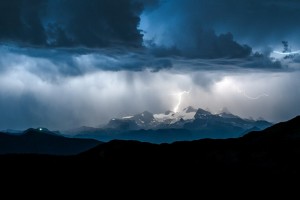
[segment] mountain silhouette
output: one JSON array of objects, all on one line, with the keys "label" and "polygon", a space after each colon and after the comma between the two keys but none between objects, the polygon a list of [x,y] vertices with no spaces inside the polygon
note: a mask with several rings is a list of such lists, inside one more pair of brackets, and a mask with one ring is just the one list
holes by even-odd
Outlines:
[{"label": "mountain silhouette", "polygon": [[[138,176],[142,180],[149,178],[160,181],[162,177],[174,178],[169,180],[178,180],[183,177],[189,180],[191,178],[195,181],[213,180],[227,175],[227,179],[234,177],[249,178],[274,177],[278,178],[279,176],[290,177],[300,174],[300,118],[299,116],[289,121],[280,123],[273,126],[262,131],[254,131],[240,138],[226,139],[205,139],[193,141],[176,142],[171,144],[157,144],[134,141],[129,141],[115,140],[105,143],[100,144],[90,149],[75,156],[68,156],[24,155],[0,155],[1,168],[9,169],[13,166],[21,166],[28,171],[35,173],[40,168],[50,167],[53,172],[57,175],[62,173],[61,168],[68,169],[73,169],[63,171],[64,174],[69,172],[70,176],[76,175],[77,176],[92,177],[97,180],[105,176],[110,177],[116,176],[120,178],[125,175],[127,176],[125,180],[130,180]],[[54,135],[46,135],[49,137],[59,137]],[[39,136],[45,136],[44,133]]]},{"label": "mountain silhouette", "polygon": [[276,173],[289,171],[292,172],[300,172],[300,158],[299,154],[300,150],[300,115],[290,121],[279,123],[263,131],[258,131],[252,132],[240,138],[218,140],[208,139],[186,142],[177,142],[170,144],[163,144],[159,145],[134,141],[125,141],[115,140],[96,147],[79,155],[79,157],[93,158],[94,161],[102,162],[123,164],[130,163],[134,165],[139,164],[147,166],[153,163],[175,167],[185,165],[207,170],[216,169],[223,171],[224,169],[229,170],[243,170],[258,171],[262,170],[269,173],[276,172]]},{"label": "mountain silhouette", "polygon": [[85,139],[69,138],[58,135],[58,133],[52,132],[44,128],[32,129],[32,128],[23,132],[23,134],[17,135],[13,135],[5,133],[0,133],[0,154],[38,154],[61,155],[74,155],[87,150],[99,144],[100,142],[90,139]]},{"label": "mountain silhouette", "polygon": [[287,122],[282,122],[265,129],[264,131],[255,131],[248,134],[243,137],[247,139],[266,140],[287,140],[300,139],[300,116],[298,116]]}]

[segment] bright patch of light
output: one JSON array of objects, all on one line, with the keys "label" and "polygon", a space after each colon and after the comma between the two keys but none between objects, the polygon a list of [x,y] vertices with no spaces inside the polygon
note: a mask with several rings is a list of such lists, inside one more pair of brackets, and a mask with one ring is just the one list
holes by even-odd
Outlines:
[{"label": "bright patch of light", "polygon": [[270,56],[276,59],[283,59],[287,57],[288,57],[292,56],[291,57],[300,55],[300,50],[297,51],[287,52],[273,51]]},{"label": "bright patch of light", "polygon": [[171,95],[177,96],[178,100],[178,103],[176,105],[173,110],[176,114],[177,113],[179,109],[182,102],[182,97],[184,94],[188,94],[191,92],[189,91],[181,91],[183,92],[179,92]]},{"label": "bright patch of light", "polygon": [[290,55],[299,54],[300,52],[300,50],[297,51],[287,52],[273,51],[274,53],[282,55]]},{"label": "bright patch of light", "polygon": [[246,98],[250,100],[257,100],[264,97],[268,97],[269,95],[265,93],[262,93],[255,96],[249,95],[245,90],[240,87],[239,86],[237,82],[236,84],[236,81],[228,77],[225,77],[224,79],[216,84],[217,90],[221,92],[221,93],[228,92],[228,93],[233,92],[241,95]]}]

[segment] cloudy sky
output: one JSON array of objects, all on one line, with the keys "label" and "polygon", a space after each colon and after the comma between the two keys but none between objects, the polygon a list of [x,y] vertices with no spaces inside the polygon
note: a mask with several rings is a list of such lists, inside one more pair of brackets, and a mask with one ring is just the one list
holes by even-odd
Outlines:
[{"label": "cloudy sky", "polygon": [[[246,118],[251,117],[255,119],[262,117],[273,122],[286,120],[300,114],[300,55],[288,53],[300,50],[300,2],[296,0],[88,0],[11,0],[0,2],[0,129],[12,128],[17,129],[41,126],[53,129],[68,129],[83,125],[96,127],[107,122],[111,118],[135,114],[146,110],[157,113],[175,109],[179,102],[179,94],[185,91],[190,92],[183,94],[179,109],[189,106],[200,107],[215,113],[225,107],[233,113]],[[282,41],[288,41],[288,46],[285,51]]]}]

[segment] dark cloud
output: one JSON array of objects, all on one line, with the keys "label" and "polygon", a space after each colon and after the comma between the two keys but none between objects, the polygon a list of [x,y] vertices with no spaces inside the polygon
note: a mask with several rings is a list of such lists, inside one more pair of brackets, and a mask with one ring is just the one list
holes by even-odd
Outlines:
[{"label": "dark cloud", "polygon": [[[240,43],[235,39],[251,36],[263,36],[262,32],[266,34],[277,29],[281,32],[289,31],[289,25],[294,23],[297,16],[298,3],[288,4],[282,1],[273,1],[267,0],[262,2],[255,0],[247,1],[227,0],[226,2],[219,0],[208,1],[204,0],[195,1],[191,0],[184,1],[180,0],[169,1],[149,0],[92,0],[88,1],[76,0],[71,1],[57,0],[14,0],[10,1],[1,1],[0,6],[0,40],[4,41],[9,40],[22,42],[40,46],[61,47],[83,46],[95,48],[99,47],[122,46],[141,47],[143,42],[143,34],[146,34],[145,38],[154,41],[148,46],[152,55],[161,57],[172,56],[181,56],[191,58],[245,58],[252,54],[251,46]],[[148,24],[146,28],[144,22],[139,27],[141,12],[143,19],[148,18]],[[274,13],[285,16],[274,18]],[[144,28],[144,33],[139,29]]]},{"label": "dark cloud", "polygon": [[80,0],[65,1],[63,0],[10,0],[10,1],[0,1],[0,24],[1,28],[0,35],[0,40],[4,41],[9,40],[18,41],[35,45],[62,46],[77,46],[100,47],[115,45],[126,45],[139,47],[142,43],[142,32],[137,28],[140,21],[139,15],[146,6],[153,6],[156,1],[152,0],[95,0],[84,1]]},{"label": "dark cloud", "polygon": [[[276,42],[280,43],[284,39],[291,39],[300,32],[299,24],[300,12],[300,2],[296,0],[229,0],[225,1],[219,0],[214,0],[206,3],[206,7],[203,10],[203,15],[209,24],[221,31],[229,30],[242,39],[249,40],[249,42],[254,43],[262,42],[266,44]],[[212,15],[209,13],[215,13]]]},{"label": "dark cloud", "polygon": [[180,56],[170,56],[173,52],[167,52],[168,55],[160,56],[154,55],[154,52],[146,49],[110,48],[95,49],[79,48],[54,48],[50,50],[46,48],[21,48],[17,46],[0,46],[0,72],[10,70],[16,68],[25,68],[38,75],[46,80],[57,81],[61,77],[66,77],[81,76],[90,73],[94,73],[98,71],[147,71],[156,72],[170,70],[180,73],[190,71],[216,71],[220,70],[233,71],[247,69],[276,70],[285,70],[289,68],[288,66],[284,68],[280,61],[270,58],[268,54],[256,53],[246,58],[221,58],[209,59],[193,58],[193,59]]},{"label": "dark cloud", "polygon": [[296,55],[293,60],[294,62],[299,63],[300,63],[300,55]]},{"label": "dark cloud", "polygon": [[202,29],[195,32],[191,32],[189,36],[182,36],[185,37],[189,37],[189,40],[193,40],[192,41],[189,46],[185,43],[179,43],[175,42],[174,46],[168,47],[162,45],[158,45],[153,42],[148,47],[153,54],[157,56],[180,56],[190,58],[203,58],[207,59],[222,58],[245,58],[251,55],[252,51],[251,47],[247,45],[242,45],[233,40],[233,35],[230,33],[222,34],[217,36],[214,31],[207,31]]},{"label": "dark cloud", "polygon": [[14,40],[34,44],[34,45],[39,44],[44,44],[46,39],[45,33],[40,18],[40,13],[42,9],[45,5],[45,1],[39,0],[28,1],[22,0],[11,0],[9,1],[0,1],[0,25],[1,29],[0,34],[0,38],[3,42],[3,40]]},{"label": "dark cloud", "polygon": [[217,0],[169,0],[161,1],[160,5],[156,10],[144,12],[142,16],[142,27],[145,32],[145,38],[149,40],[154,40],[157,45],[162,46],[176,47],[183,54],[190,57],[241,57],[246,56],[250,53],[250,48],[241,44],[245,43],[252,47],[261,48],[270,45],[275,46],[281,43],[282,40],[288,40],[293,41],[293,48],[300,47],[300,40],[298,36],[300,32],[299,20],[300,16],[300,2],[295,0]]},{"label": "dark cloud", "polygon": [[106,48],[98,49],[76,48],[54,48],[50,50],[47,48],[35,48],[31,47],[21,48],[17,46],[0,46],[0,72],[15,69],[13,68],[25,69],[37,74],[43,79],[51,81],[56,81],[63,77],[67,77],[82,76],[89,73],[94,73],[98,71],[143,71],[148,70],[152,72],[156,72],[169,69],[173,67],[173,60],[169,58],[156,57],[144,50],[135,50],[124,48]]}]

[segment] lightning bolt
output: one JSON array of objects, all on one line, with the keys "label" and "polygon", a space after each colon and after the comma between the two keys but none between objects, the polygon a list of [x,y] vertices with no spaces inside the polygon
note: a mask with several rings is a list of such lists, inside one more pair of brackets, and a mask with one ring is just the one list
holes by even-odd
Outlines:
[{"label": "lightning bolt", "polygon": [[290,52],[285,52],[273,51],[274,53],[282,55],[288,55],[299,54],[300,52],[300,50],[296,51]]},{"label": "lightning bolt", "polygon": [[175,113],[179,111],[178,110],[182,102],[182,97],[184,94],[188,94],[191,92],[189,91],[181,91],[183,92],[175,93],[176,94],[172,94],[170,95],[174,95],[178,97],[178,101],[176,105],[173,110]]},{"label": "lightning bolt", "polygon": [[256,100],[260,99],[264,97],[268,97],[269,95],[266,93],[262,93],[256,96],[252,96],[248,94],[245,90],[240,88],[235,82],[233,79],[225,77],[222,81],[218,83],[218,87],[223,91],[224,89],[225,91],[229,89],[237,93],[250,100]]},{"label": "lightning bolt", "polygon": [[253,100],[257,100],[263,97],[268,97],[269,95],[265,93],[263,93],[253,97],[253,96],[248,95],[245,91],[245,90],[240,89],[239,87],[235,86],[236,91],[241,94],[248,99]]},{"label": "lightning bolt", "polygon": [[243,95],[247,98],[251,100],[257,100],[263,97],[268,97],[269,95],[265,93],[263,93],[255,97],[254,97],[247,95],[245,91],[243,91]]}]

